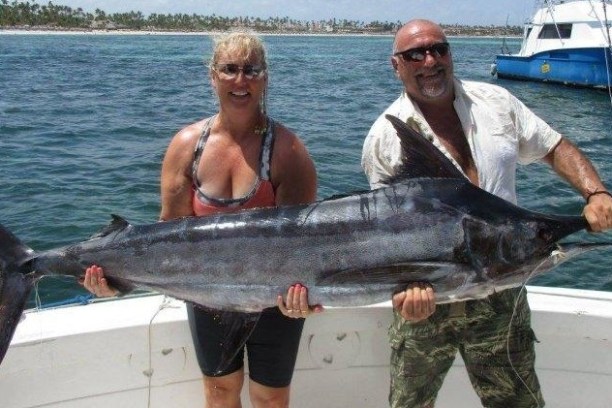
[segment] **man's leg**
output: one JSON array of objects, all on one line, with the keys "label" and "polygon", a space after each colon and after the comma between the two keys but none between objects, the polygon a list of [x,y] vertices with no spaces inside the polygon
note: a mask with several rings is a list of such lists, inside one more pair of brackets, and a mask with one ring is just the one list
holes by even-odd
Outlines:
[{"label": "man's leg", "polygon": [[405,320],[394,310],[394,322],[389,331],[391,347],[391,382],[389,398],[391,408],[420,408],[433,407],[436,398],[444,379],[454,360],[457,350],[452,329],[452,323],[448,319],[448,306],[444,305],[437,308],[435,313],[427,320],[417,323],[410,323]]},{"label": "man's leg", "polygon": [[524,290],[519,296],[517,291],[509,290],[494,295],[482,303],[480,314],[491,316],[470,326],[468,335],[464,336],[464,343],[460,350],[466,365],[472,383],[484,406],[491,407],[535,408],[545,406],[535,369],[535,351],[534,347],[535,337],[530,325],[530,312]]}]

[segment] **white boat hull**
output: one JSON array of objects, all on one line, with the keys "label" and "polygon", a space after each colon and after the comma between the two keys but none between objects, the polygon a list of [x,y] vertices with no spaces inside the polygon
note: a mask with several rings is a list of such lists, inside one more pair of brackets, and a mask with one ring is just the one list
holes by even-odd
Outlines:
[{"label": "white boat hull", "polygon": [[[168,306],[159,311],[164,297],[156,295],[93,303],[89,305],[28,312],[18,328],[0,371],[0,406],[5,408],[46,407],[60,408],[85,407],[202,407],[203,403],[201,377],[195,357],[183,302],[171,300]],[[537,346],[537,369],[547,406],[558,408],[610,407],[612,399],[612,293],[551,288],[529,287],[529,299],[533,312],[533,327],[540,342]],[[325,313],[309,318],[304,329],[292,389],[292,407],[386,407],[389,381],[387,331],[391,316],[389,303],[370,307],[328,309]],[[437,407],[476,407],[479,403],[471,387],[459,356],[442,388]],[[245,387],[244,406],[249,406]]]}]

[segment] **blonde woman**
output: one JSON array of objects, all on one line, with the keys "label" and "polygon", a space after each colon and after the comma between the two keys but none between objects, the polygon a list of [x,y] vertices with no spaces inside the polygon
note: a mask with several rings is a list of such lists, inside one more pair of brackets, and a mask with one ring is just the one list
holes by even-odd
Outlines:
[{"label": "blonde woman", "polygon": [[[236,32],[216,38],[209,68],[210,81],[218,99],[219,111],[214,115],[185,127],[173,137],[163,160],[161,182],[161,221],[188,216],[201,216],[250,208],[311,203],[315,200],[317,185],[315,167],[302,141],[292,132],[266,114],[265,104],[268,81],[268,69],[264,45],[259,38],[249,33]],[[287,407],[289,403],[289,390],[304,319],[311,313],[319,311],[320,307],[308,307],[306,288],[296,285],[288,289],[285,301],[280,295],[277,301],[280,307],[264,310],[246,343],[249,362],[249,389],[251,402],[254,407]],[[221,372],[217,371],[224,352],[220,344],[240,343],[244,330],[229,335],[237,338],[227,338],[228,333],[219,322],[219,313],[188,304],[189,321],[198,358],[204,377],[204,387],[207,407],[240,408],[240,393],[244,382],[243,347]],[[87,269],[84,286],[98,296],[114,295],[116,291],[107,285],[100,267],[93,266]],[[241,313],[235,313],[236,321],[240,323]]]}]

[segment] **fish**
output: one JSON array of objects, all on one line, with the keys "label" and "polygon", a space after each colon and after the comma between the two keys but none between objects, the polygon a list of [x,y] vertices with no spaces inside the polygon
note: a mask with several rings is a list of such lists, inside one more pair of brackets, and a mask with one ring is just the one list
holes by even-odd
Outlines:
[{"label": "fish", "polygon": [[151,290],[207,308],[255,313],[276,305],[277,296],[296,283],[307,286],[310,303],[326,306],[361,306],[385,301],[412,281],[427,281],[434,287],[436,303],[445,303],[486,297],[498,291],[523,285],[527,278],[541,274],[588,250],[610,247],[612,243],[572,243],[560,245],[560,239],[589,226],[583,216],[543,214],[519,207],[473,185],[430,141],[393,116],[388,116],[400,138],[403,154],[403,167],[381,188],[333,197],[310,204],[246,210],[231,214],[222,214],[135,225],[114,214],[109,225],[88,240],[45,251],[35,251],[0,224],[0,362],[6,353],[32,287],[42,276],[59,275],[81,277],[86,267],[94,264],[102,266],[109,284],[123,292],[139,289]]}]

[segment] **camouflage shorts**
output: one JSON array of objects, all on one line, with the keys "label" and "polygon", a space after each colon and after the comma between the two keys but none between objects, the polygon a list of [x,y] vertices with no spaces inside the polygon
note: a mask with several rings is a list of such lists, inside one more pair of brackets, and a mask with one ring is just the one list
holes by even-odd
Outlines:
[{"label": "camouflage shorts", "polygon": [[485,407],[543,407],[544,403],[534,368],[535,358],[534,346],[535,336],[530,326],[530,312],[525,292],[520,295],[517,290],[507,290],[483,300],[466,302],[459,306],[439,305],[434,315],[425,321],[414,324],[406,322],[395,312],[394,321],[389,331],[391,347],[391,386],[389,398],[390,406],[396,408],[432,406],[457,353],[461,353],[474,389]]}]

